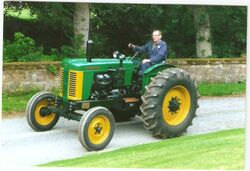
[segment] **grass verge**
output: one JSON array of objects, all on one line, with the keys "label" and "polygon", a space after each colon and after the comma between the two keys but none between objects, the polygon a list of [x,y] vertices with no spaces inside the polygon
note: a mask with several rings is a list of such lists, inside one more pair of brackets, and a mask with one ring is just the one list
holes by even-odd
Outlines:
[{"label": "grass verge", "polygon": [[[5,93],[5,91],[2,95],[2,112],[5,113],[10,113],[15,112],[13,113],[20,112],[24,112],[27,104],[31,97],[38,92],[42,90],[35,88],[33,90],[27,91],[14,92],[10,93]],[[58,90],[56,89],[52,89],[52,93],[58,94]]]},{"label": "grass verge", "polygon": [[45,164],[40,166],[53,167],[65,167],[108,168],[157,168],[180,169],[201,169],[228,170],[243,169],[244,165],[244,129],[235,129],[201,135],[179,137],[162,141],[160,142],[147,144],[124,148],[113,151],[100,153],[96,153],[83,157],[65,160],[57,161]]},{"label": "grass verge", "polygon": [[203,96],[219,96],[234,95],[245,94],[246,90],[246,83],[244,82],[241,82],[237,83],[203,83],[199,84],[198,89],[199,93]]},{"label": "grass verge", "polygon": [[5,95],[3,93],[2,100],[2,110],[3,112],[7,112],[8,113],[13,111],[17,112],[21,112],[25,110],[27,103],[29,100],[36,92],[30,92],[20,95],[7,95],[9,94]]}]

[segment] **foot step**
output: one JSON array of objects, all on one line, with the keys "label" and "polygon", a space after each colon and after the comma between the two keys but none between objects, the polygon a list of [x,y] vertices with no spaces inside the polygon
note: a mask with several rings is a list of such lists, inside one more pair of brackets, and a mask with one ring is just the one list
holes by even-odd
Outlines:
[{"label": "foot step", "polygon": [[124,98],[122,99],[126,102],[124,103],[130,103],[139,102],[139,99],[137,98]]}]

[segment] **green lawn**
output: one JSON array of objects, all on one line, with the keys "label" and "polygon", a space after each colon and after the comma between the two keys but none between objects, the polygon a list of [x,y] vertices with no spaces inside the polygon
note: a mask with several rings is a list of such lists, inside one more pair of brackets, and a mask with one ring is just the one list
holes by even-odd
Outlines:
[{"label": "green lawn", "polygon": [[[25,110],[26,106],[30,98],[35,94],[41,90],[35,89],[34,90],[27,92],[19,92],[15,94],[16,93],[10,93],[12,94],[7,93],[3,93],[2,96],[2,109],[3,113],[20,112],[26,111]],[[58,93],[58,91],[57,89],[53,89],[52,92],[56,94]]]},{"label": "green lawn", "polygon": [[235,130],[230,130],[213,133],[202,135],[190,136],[186,136],[160,141],[161,142],[147,144],[124,148],[108,152],[96,153],[83,157],[65,160],[57,161],[42,165],[40,166],[53,167],[94,167],[98,168],[102,167],[107,168],[157,168],[180,169],[193,169],[236,170],[244,168],[244,129],[233,129]]},{"label": "green lawn", "polygon": [[246,83],[244,82],[240,82],[242,83],[203,83],[199,84],[198,89],[199,93],[203,96],[219,96],[230,95],[245,94],[246,88]]},{"label": "green lawn", "polygon": [[20,95],[3,95],[2,100],[2,111],[5,112],[10,112],[14,111],[17,112],[21,112],[25,110],[27,103],[31,97],[35,94],[35,92],[32,92],[28,93]]}]

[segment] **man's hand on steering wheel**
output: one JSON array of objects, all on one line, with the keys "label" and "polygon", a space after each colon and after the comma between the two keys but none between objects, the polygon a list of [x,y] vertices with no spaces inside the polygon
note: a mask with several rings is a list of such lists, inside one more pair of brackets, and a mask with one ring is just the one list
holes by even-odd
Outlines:
[{"label": "man's hand on steering wheel", "polygon": [[[130,48],[135,48],[137,46],[131,43],[129,43],[128,46]],[[139,53],[137,50],[131,59],[132,61]]]},{"label": "man's hand on steering wheel", "polygon": [[149,63],[151,61],[148,59],[143,59],[142,62],[142,64]]},{"label": "man's hand on steering wheel", "polygon": [[137,46],[131,43],[129,43],[128,46],[130,48],[135,48]]}]

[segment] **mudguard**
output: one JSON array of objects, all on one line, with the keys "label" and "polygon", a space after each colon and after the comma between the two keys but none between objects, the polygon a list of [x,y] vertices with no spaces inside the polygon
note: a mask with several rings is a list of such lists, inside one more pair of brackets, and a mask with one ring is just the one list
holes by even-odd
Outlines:
[{"label": "mudguard", "polygon": [[158,74],[157,73],[163,70],[169,68],[173,68],[177,66],[175,66],[170,64],[164,63],[159,63],[161,64],[157,64],[150,67],[146,70],[145,70],[143,74],[142,85],[142,94],[144,94],[145,88],[145,86],[149,84],[150,80],[150,78],[154,77]]}]

